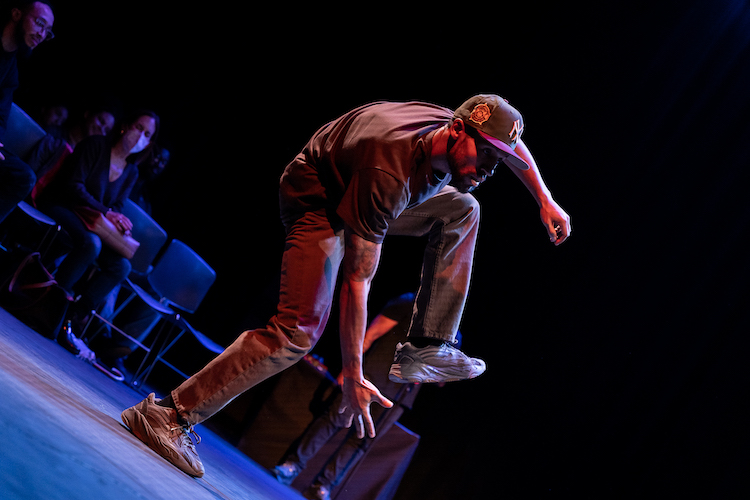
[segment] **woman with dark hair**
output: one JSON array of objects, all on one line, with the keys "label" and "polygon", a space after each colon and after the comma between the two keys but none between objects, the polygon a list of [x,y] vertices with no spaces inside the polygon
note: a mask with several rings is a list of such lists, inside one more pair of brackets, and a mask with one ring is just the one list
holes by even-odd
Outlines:
[{"label": "woman with dark hair", "polygon": [[[42,193],[38,202],[40,208],[61,224],[70,237],[72,248],[62,261],[55,274],[56,281],[71,297],[78,297],[72,307],[70,317],[74,327],[80,328],[89,312],[98,307],[111,290],[127,277],[131,269],[129,260],[103,244],[102,239],[90,230],[77,213],[82,209],[101,213],[122,233],[128,233],[133,226],[130,220],[120,212],[138,177],[138,163],[145,157],[156,140],[159,127],[159,116],[150,111],[139,111],[126,118],[116,132],[107,136],[95,135],[83,139],[66,159],[59,171]],[[96,260],[98,271],[91,280],[82,279],[87,275],[87,271]]]}]

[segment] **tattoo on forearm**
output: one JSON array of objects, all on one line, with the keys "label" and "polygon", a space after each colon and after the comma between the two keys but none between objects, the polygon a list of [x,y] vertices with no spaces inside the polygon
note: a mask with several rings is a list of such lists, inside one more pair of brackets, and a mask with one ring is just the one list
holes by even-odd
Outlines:
[{"label": "tattoo on forearm", "polygon": [[378,265],[380,250],[380,245],[366,240],[355,235],[349,235],[346,239],[346,254],[344,260],[344,271],[355,281],[365,281],[373,277]]}]

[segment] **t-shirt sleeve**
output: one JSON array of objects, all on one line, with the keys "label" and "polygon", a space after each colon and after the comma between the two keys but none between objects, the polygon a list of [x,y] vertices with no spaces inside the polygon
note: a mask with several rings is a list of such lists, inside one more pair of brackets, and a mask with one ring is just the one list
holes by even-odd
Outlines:
[{"label": "t-shirt sleeve", "polygon": [[108,212],[108,207],[89,191],[89,184],[95,186],[104,182],[100,178],[108,179],[110,159],[105,146],[105,139],[101,136],[90,136],[81,141],[76,147],[71,155],[66,158],[65,162],[61,168],[66,170],[63,174],[67,175],[67,184],[58,186],[61,193],[61,200],[67,207],[87,206],[103,213]]},{"label": "t-shirt sleeve", "polygon": [[381,244],[387,232],[389,221],[395,219],[407,206],[409,199],[408,192],[404,184],[386,171],[376,168],[365,168],[355,172],[337,209],[337,213],[355,234],[369,241]]}]

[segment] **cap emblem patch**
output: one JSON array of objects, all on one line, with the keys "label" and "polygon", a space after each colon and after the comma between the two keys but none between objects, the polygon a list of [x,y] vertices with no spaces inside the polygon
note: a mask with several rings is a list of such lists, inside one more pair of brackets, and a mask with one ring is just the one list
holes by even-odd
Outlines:
[{"label": "cap emblem patch", "polygon": [[508,134],[512,143],[517,142],[519,139],[524,127],[520,124],[520,120],[515,120],[513,124],[513,128],[511,130]]},{"label": "cap emblem patch", "polygon": [[485,102],[480,104],[476,105],[469,117],[471,121],[479,125],[481,125],[489,119],[491,115],[491,111],[489,107]]}]

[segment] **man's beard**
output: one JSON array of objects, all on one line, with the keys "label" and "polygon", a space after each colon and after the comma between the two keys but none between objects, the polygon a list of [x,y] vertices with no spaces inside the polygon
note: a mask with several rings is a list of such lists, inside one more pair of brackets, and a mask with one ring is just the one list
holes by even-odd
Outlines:
[{"label": "man's beard", "polygon": [[465,194],[473,192],[478,186],[474,186],[470,184],[465,183],[461,178],[453,178],[448,184],[455,188],[460,192]]},{"label": "man's beard", "polygon": [[453,159],[448,159],[449,163],[451,172],[451,179],[448,184],[455,188],[462,193],[469,193],[473,191],[476,187],[472,185],[470,181],[467,181],[466,176],[461,174],[463,165],[459,165],[455,163]]}]

